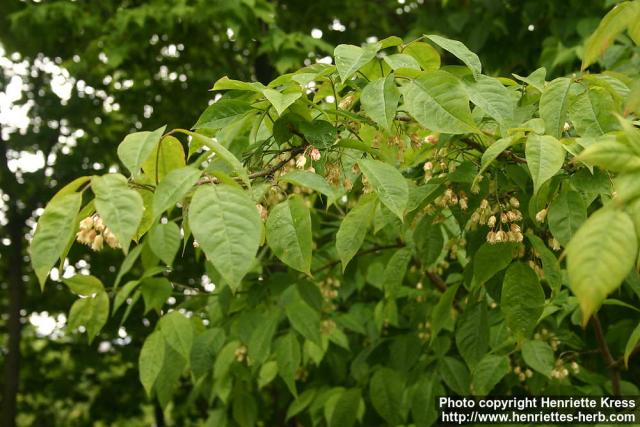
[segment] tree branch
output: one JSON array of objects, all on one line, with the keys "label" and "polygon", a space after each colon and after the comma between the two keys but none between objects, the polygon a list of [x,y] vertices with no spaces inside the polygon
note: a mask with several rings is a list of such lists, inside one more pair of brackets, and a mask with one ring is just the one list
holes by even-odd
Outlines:
[{"label": "tree branch", "polygon": [[306,150],[306,146],[295,147],[295,148],[291,150],[291,153],[289,157],[281,161],[272,167],[268,169],[261,171],[255,172],[249,175],[249,179],[254,179],[260,177],[271,176],[277,171],[283,167],[292,159],[298,154],[302,153]]},{"label": "tree branch", "polygon": [[594,327],[596,338],[601,353],[610,372],[613,394],[616,396],[620,396],[621,392],[620,385],[620,375],[617,364],[611,353],[603,333],[602,326],[596,313],[591,317],[591,321]]},{"label": "tree branch", "polygon": [[427,271],[427,276],[428,276],[430,280],[439,291],[443,293],[447,291],[447,286],[443,279],[437,274],[436,273]]}]

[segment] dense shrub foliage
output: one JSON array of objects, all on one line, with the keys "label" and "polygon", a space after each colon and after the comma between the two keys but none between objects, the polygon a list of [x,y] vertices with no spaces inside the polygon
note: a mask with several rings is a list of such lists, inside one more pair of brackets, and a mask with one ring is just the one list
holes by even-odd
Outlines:
[{"label": "dense shrub foliage", "polygon": [[[152,327],[140,351],[139,370],[142,387],[168,409],[176,388],[190,386],[194,412],[204,409],[212,425],[284,425],[293,418],[303,425],[431,425],[437,418],[434,396],[505,394],[637,394],[638,371],[628,364],[640,339],[638,248],[640,232],[640,82],[637,78],[640,2],[624,2],[609,12],[583,49],[583,72],[547,81],[544,67],[528,75],[496,78],[482,74],[480,59],[460,42],[429,34],[407,43],[395,36],[365,46],[339,45],[334,51],[334,65],[318,63],[278,77],[267,85],[224,78],[214,84],[215,99],[191,129],[159,129],[127,135],[117,149],[123,173],[79,177],[57,193],[44,210],[31,244],[32,265],[43,287],[53,266],[64,261],[75,241],[94,251],[121,250],[126,255],[115,277],[74,276],[63,281],[78,298],[70,309],[69,328],[79,328],[92,341],[108,321],[125,324],[132,310],[143,310]],[[196,257],[204,267],[187,283],[180,283],[171,276],[183,257]],[[592,73],[604,54],[611,69]],[[441,64],[443,50],[460,63]],[[143,275],[130,274],[140,265]]]}]

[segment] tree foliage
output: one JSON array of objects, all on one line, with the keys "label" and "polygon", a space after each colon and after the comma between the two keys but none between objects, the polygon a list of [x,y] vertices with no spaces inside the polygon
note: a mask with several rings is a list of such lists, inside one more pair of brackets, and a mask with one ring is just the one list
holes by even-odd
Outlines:
[{"label": "tree foliage", "polygon": [[[637,72],[628,72],[633,55],[609,71],[583,73],[547,80],[544,68],[525,77],[497,78],[483,74],[479,58],[460,42],[433,34],[405,42],[395,36],[362,46],[340,45],[335,48],[335,65],[312,64],[263,84],[222,78],[212,88],[221,97],[205,109],[192,131],[179,129],[127,134],[117,150],[125,171],[80,178],[61,190],[49,203],[39,221],[31,247],[32,261],[43,283],[48,270],[68,255],[71,233],[50,234],[66,219],[77,240],[97,251],[121,250],[125,256],[118,279],[76,275],[65,283],[81,297],[70,310],[70,326],[84,326],[90,342],[106,322],[124,322],[131,310],[144,310],[155,326],[146,338],[139,357],[140,379],[146,391],[166,409],[178,387],[191,384],[190,400],[207,404],[209,421],[215,425],[283,424],[292,417],[305,425],[403,424],[430,425],[435,421],[435,394],[508,394],[520,389],[532,394],[639,393],[632,376],[611,359],[610,344],[631,355],[638,333],[626,342],[624,332],[634,330],[638,298],[639,182],[640,132],[637,127]],[[619,33],[627,31],[632,40],[640,12],[635,1],[614,7],[585,45],[583,69],[598,59]],[[197,259],[215,285],[213,293],[175,280],[174,271],[184,257]],[[597,312],[611,305],[627,311],[626,319],[607,312],[609,333],[617,330],[618,341],[606,343]],[[600,346],[605,362],[583,353],[594,341]],[[125,314],[108,308],[116,301],[127,306]],[[160,161],[170,145],[170,155],[187,161]],[[448,51],[457,61],[444,61],[436,52]],[[595,333],[583,329],[592,318]]]}]

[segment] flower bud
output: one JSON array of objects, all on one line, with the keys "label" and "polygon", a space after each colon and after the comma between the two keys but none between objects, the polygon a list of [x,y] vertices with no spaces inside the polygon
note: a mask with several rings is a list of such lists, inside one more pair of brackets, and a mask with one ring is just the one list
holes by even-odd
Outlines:
[{"label": "flower bud", "polygon": [[494,227],[496,223],[496,219],[495,215],[491,215],[493,216],[490,216],[487,222],[487,226],[491,227],[492,228]]},{"label": "flower bud", "polygon": [[430,144],[434,145],[437,144],[439,139],[437,135],[435,134],[430,134],[425,137],[425,141]]},{"label": "flower bud", "polygon": [[536,213],[536,215],[535,217],[538,222],[544,222],[545,219],[547,214],[547,209],[545,208]]},{"label": "flower bud", "polygon": [[92,217],[85,217],[79,224],[79,229],[82,230],[89,230],[93,228],[94,222]]},{"label": "flower bud", "polygon": [[95,215],[94,218],[93,222],[94,228],[97,231],[95,232],[101,233],[104,231],[105,227],[104,223],[102,219],[99,215]]},{"label": "flower bud", "polygon": [[103,247],[103,236],[101,235],[97,235],[93,241],[91,245],[91,249],[95,251],[100,251]]},{"label": "flower bud", "polygon": [[256,204],[256,207],[260,216],[260,218],[264,221],[266,221],[268,214],[268,212],[266,208],[261,204]]},{"label": "flower bud", "polygon": [[433,169],[433,163],[429,161],[424,163],[423,168],[424,171],[429,171]]},{"label": "flower bud", "polygon": [[317,161],[321,158],[321,154],[319,150],[317,148],[313,147],[310,152],[310,156],[313,161]]},{"label": "flower bud", "polygon": [[306,163],[306,157],[303,155],[299,155],[295,162],[295,166],[300,169],[304,168],[304,167]]},{"label": "flower bud", "polygon": [[338,105],[340,109],[348,109],[353,103],[355,99],[355,95],[348,95],[342,99],[339,103]]},{"label": "flower bud", "polygon": [[104,241],[108,244],[107,245],[113,249],[115,249],[119,247],[119,242],[117,238],[113,232],[108,228],[105,228],[105,229],[102,235],[104,237]]}]

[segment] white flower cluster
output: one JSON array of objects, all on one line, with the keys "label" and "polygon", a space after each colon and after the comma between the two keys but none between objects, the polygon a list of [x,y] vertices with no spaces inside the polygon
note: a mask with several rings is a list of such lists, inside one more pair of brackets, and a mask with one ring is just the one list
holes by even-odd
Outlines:
[{"label": "white flower cluster", "polygon": [[103,247],[105,243],[110,247],[115,249],[120,247],[120,243],[114,234],[104,223],[100,215],[96,214],[85,218],[79,223],[79,230],[75,237],[77,241],[88,246],[94,251],[100,251]]},{"label": "white flower cluster", "polygon": [[487,242],[494,244],[504,242],[523,242],[523,235],[521,227],[517,222],[523,221],[523,216],[519,209],[520,203],[517,198],[511,197],[509,201],[504,205],[499,203],[495,206],[491,206],[488,200],[483,199],[478,209],[473,212],[470,221],[470,226],[474,227],[478,224],[487,226],[491,228],[486,237]]}]

